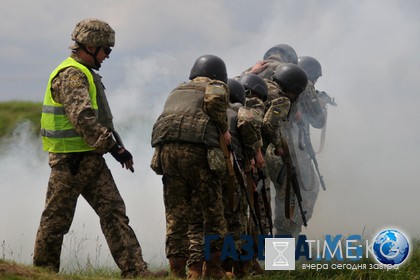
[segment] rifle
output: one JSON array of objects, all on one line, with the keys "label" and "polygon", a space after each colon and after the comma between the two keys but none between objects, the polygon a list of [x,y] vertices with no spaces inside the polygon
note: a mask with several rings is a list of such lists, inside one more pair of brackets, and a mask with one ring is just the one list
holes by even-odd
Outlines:
[{"label": "rifle", "polygon": [[306,150],[307,153],[314,164],[315,169],[318,175],[319,180],[322,188],[325,192],[326,188],[325,183],[319,169],[318,164],[315,153],[311,142],[306,132],[304,125],[302,121],[299,121],[297,125],[298,125],[299,133],[299,139],[302,135],[303,136],[304,144],[304,148],[303,146],[299,144],[299,148],[302,150]]},{"label": "rifle", "polygon": [[270,203],[268,199],[267,191],[265,187],[265,182],[266,176],[263,170],[261,169],[257,169],[258,179],[257,177],[255,181],[257,186],[256,188],[257,194],[260,190],[263,201],[265,213],[267,218],[270,231],[270,235],[273,236],[273,227],[272,216],[271,207]]},{"label": "rifle", "polygon": [[251,201],[247,187],[245,177],[244,179],[245,174],[240,164],[240,162],[235,153],[232,145],[227,143],[227,147],[229,152],[232,157],[233,161],[232,160],[233,167],[237,180],[245,195],[246,200],[250,210],[250,214],[253,221],[256,227],[260,229],[261,234],[264,234],[263,227],[262,229],[261,221],[257,216],[253,203]]},{"label": "rifle", "polygon": [[290,151],[287,143],[285,139],[283,139],[282,144],[284,152],[282,156],[281,156],[284,164],[282,168],[279,173],[277,180],[282,180],[280,181],[276,181],[280,184],[282,184],[286,171],[287,173],[286,193],[286,197],[285,210],[286,218],[291,219],[292,215],[290,207],[291,202],[290,199],[290,186],[295,194],[298,204],[299,209],[300,211],[303,224],[305,227],[307,226],[306,211],[303,210],[302,202],[302,198],[300,190],[299,182],[298,181],[296,169],[291,159]]},{"label": "rifle", "polygon": [[[115,130],[112,130],[112,133],[118,145],[124,148],[124,145],[120,136]],[[134,167],[130,167],[130,170],[133,174],[134,172]]]},{"label": "rifle", "polygon": [[330,97],[325,91],[322,91],[316,90],[316,94],[317,93],[319,98],[325,102],[325,103],[330,104],[334,106],[337,106],[337,104],[334,99],[335,98]]}]

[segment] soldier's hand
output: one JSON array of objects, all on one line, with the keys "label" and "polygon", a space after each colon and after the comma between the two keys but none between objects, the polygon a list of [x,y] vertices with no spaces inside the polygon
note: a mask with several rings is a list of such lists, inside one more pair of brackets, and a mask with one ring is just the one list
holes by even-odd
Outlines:
[{"label": "soldier's hand", "polygon": [[296,110],[295,116],[294,116],[296,121],[298,122],[302,120],[302,113],[299,109],[297,112]]},{"label": "soldier's hand", "polygon": [[133,164],[134,166],[133,158],[130,152],[123,147],[120,146],[116,144],[116,145],[113,146],[110,151],[112,156],[119,162],[121,163],[122,167],[128,169],[132,172],[134,173],[134,171]]},{"label": "soldier's hand", "polygon": [[223,136],[224,139],[227,145],[231,144],[231,135],[229,131],[228,131],[224,133]]},{"label": "soldier's hand", "polygon": [[266,62],[268,61],[260,60],[262,61],[259,61],[251,68],[250,73],[257,74],[258,74],[268,67],[270,65]]},{"label": "soldier's hand", "polygon": [[277,156],[283,156],[284,154],[284,150],[280,145],[278,148],[277,146],[274,150],[274,154]]},{"label": "soldier's hand", "polygon": [[256,150],[255,157],[255,167],[256,165],[257,169],[259,169],[263,168],[263,167],[265,163],[263,155],[260,148]]}]

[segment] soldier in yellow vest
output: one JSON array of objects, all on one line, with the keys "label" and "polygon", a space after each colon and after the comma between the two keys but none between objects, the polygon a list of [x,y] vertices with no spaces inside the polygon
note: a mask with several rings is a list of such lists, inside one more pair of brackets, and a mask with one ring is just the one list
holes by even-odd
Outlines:
[{"label": "soldier in yellow vest", "polygon": [[71,47],[72,53],[51,73],[47,86],[42,110],[41,129],[43,149],[49,152],[49,163],[51,170],[45,204],[36,238],[33,260],[34,265],[51,269],[58,273],[60,268],[60,257],[63,238],[70,228],[76,208],[77,200],[80,195],[86,200],[99,216],[101,228],[116,263],[121,270],[121,277],[152,276],[142,256],[142,250],[134,232],[129,223],[124,202],[102,155],[109,151],[122,166],[133,171],[133,158],[129,151],[116,142],[113,137],[114,130],[111,113],[100,76],[93,70],[98,70],[104,60],[108,58],[115,43],[115,32],[106,22],[96,19],[84,19],[77,24],[72,34],[74,43]]}]

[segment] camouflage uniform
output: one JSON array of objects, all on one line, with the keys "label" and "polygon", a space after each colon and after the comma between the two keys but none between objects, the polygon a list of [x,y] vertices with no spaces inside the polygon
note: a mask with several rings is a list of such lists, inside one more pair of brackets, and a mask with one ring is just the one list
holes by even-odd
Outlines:
[{"label": "camouflage uniform", "polygon": [[[228,117],[232,139],[232,145],[234,148],[237,158],[244,169],[250,165],[249,161],[255,157],[255,149],[262,146],[261,134],[262,116],[258,111],[254,109],[243,107],[240,103],[232,104],[228,110]],[[246,233],[248,217],[248,206],[246,196],[250,196],[239,184],[236,178],[227,173],[223,180],[223,193],[225,209],[225,215],[228,225],[228,233],[233,236],[238,253],[240,253],[243,242],[241,235]],[[232,199],[228,199],[233,195]]]},{"label": "camouflage uniform", "polygon": [[[286,97],[284,97],[278,85],[272,80],[272,76],[278,67],[279,67],[285,63],[280,61],[280,57],[271,56],[265,60],[267,68],[256,74],[262,78],[263,78],[267,85],[268,89],[268,97],[263,107],[254,101],[256,98],[247,99],[247,106],[261,111],[264,116],[262,128],[262,134],[263,144],[262,151],[264,155],[269,144],[271,143],[278,148],[281,144],[281,137],[280,128],[287,120],[291,105],[290,100]],[[267,216],[263,205],[262,197],[259,195],[259,201],[262,226],[265,234],[269,234],[270,231]],[[266,176],[264,183],[269,201],[271,201],[270,189],[271,183],[270,177]],[[271,164],[267,159],[264,168],[264,173],[268,175],[269,171],[267,167]],[[241,74],[251,73],[252,66],[250,67]],[[251,231],[259,230],[253,228],[253,224],[249,226]]]},{"label": "camouflage uniform", "polygon": [[[309,138],[309,124],[316,128],[321,128],[325,122],[325,116],[321,109],[315,109],[309,107],[315,107],[320,105],[311,105],[310,101],[316,99],[316,94],[312,83],[308,82],[307,88],[301,95],[291,114],[291,120],[287,126],[283,127],[283,136],[288,142],[292,160],[297,168],[296,170],[302,198],[302,206],[306,214],[307,221],[311,218],[319,190],[320,183],[318,177],[311,160],[308,154],[306,145],[310,144],[310,141],[305,143],[302,138],[303,134],[302,129],[306,130],[305,133]],[[266,158],[270,163],[269,167],[270,175],[276,191],[275,204],[275,213],[274,226],[276,234],[285,235],[290,235],[296,238],[301,231],[302,220],[299,208],[296,205],[293,217],[288,220],[285,215],[286,178],[281,182],[277,182],[277,176],[283,164],[282,159],[274,154],[274,147],[272,145],[267,149]],[[302,119],[299,125],[294,118],[297,109],[302,113]]]},{"label": "camouflage uniform", "polygon": [[[60,264],[60,257],[63,238],[70,228],[74,215],[78,197],[82,195],[99,216],[102,231],[106,239],[112,255],[118,266],[122,271],[122,277],[136,276],[147,268],[142,256],[142,251],[134,232],[129,225],[129,219],[126,215],[126,210],[124,202],[116,186],[110,171],[102,155],[111,149],[116,143],[112,136],[112,117],[106,99],[103,86],[99,75],[91,71],[95,82],[99,107],[97,114],[92,107],[89,92],[88,80],[82,71],[73,67],[68,67],[61,71],[52,81],[51,90],[53,99],[58,103],[62,104],[66,115],[73,125],[76,131],[94,150],[80,153],[49,153],[49,163],[51,170],[46,199],[45,208],[42,214],[40,223],[36,238],[33,261],[36,266],[49,267],[58,273]],[[73,52],[71,57],[81,63],[85,63]]]},{"label": "camouflage uniform", "polygon": [[[223,82],[203,77],[197,77],[187,83],[183,83],[173,90],[166,101],[163,111],[154,125],[152,135],[152,145],[158,154],[153,157],[160,163],[152,162],[152,169],[161,171],[164,188],[164,199],[166,219],[166,252],[167,258],[180,257],[187,259],[189,264],[202,261],[203,254],[202,247],[204,235],[217,235],[221,237],[210,245],[211,252],[220,251],[224,235],[226,234],[226,223],[223,213],[223,207],[221,181],[220,175],[211,169],[207,160],[209,150],[220,149],[219,134],[224,133],[228,130],[226,111],[227,107],[227,87]],[[200,221],[204,223],[204,228],[196,221],[196,216],[201,217]]]},{"label": "camouflage uniform", "polygon": [[[258,73],[258,77],[259,76],[264,79],[271,80],[271,78],[273,74],[279,66],[283,64],[284,63],[277,60],[272,59],[268,59],[266,60],[265,61],[267,66],[265,69]],[[250,67],[241,74],[243,74],[250,73],[252,68],[253,67]]]},{"label": "camouflage uniform", "polygon": [[[265,79],[268,87],[268,98],[265,103],[263,123],[262,125],[263,153],[266,154],[266,149],[270,143],[277,147],[281,146],[281,136],[280,129],[287,121],[291,105],[290,100],[284,96],[280,88],[275,82]],[[265,234],[269,234],[270,230],[268,222],[269,217],[267,217],[262,199],[262,196],[259,196],[259,201],[262,225]],[[269,201],[271,201],[270,190],[271,181],[269,176],[265,177],[264,184]],[[265,174],[269,173],[268,167],[271,165],[270,160],[265,159],[266,163],[264,169]]]}]

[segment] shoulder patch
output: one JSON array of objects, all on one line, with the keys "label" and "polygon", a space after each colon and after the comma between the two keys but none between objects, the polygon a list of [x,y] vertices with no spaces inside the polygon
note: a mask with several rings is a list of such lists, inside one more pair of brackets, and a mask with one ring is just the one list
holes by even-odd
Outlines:
[{"label": "shoulder patch", "polygon": [[225,85],[220,83],[211,83],[206,86],[206,94],[227,95],[227,89]]},{"label": "shoulder patch", "polygon": [[243,107],[240,107],[238,111],[238,119],[245,121],[250,121],[252,120],[254,116],[251,110],[247,109]]},{"label": "shoulder patch", "polygon": [[73,75],[69,77],[69,83],[70,87],[75,88],[77,88],[81,86],[83,82],[80,76],[78,75]]}]

